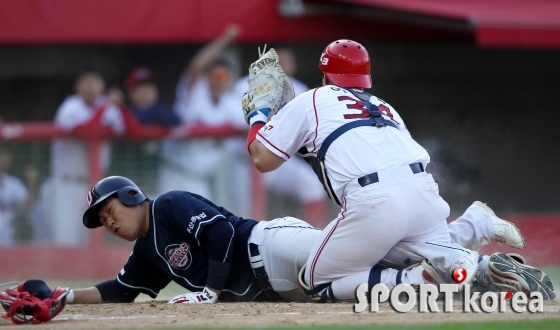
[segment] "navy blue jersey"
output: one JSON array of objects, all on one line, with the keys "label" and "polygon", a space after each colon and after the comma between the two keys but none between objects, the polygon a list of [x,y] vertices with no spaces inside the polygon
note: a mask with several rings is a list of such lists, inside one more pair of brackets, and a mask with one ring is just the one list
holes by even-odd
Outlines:
[{"label": "navy blue jersey", "polygon": [[[257,284],[248,257],[247,244],[252,228],[258,223],[254,220],[245,219],[238,217],[198,195],[182,191],[171,191],[150,202],[150,227],[146,236],[137,239],[133,251],[124,267],[115,280],[103,283],[97,286],[105,301],[132,301],[141,292],[154,298],[171,280],[191,291],[201,291],[211,281],[215,289],[223,289],[218,301],[246,301],[267,299]],[[226,233],[225,245],[217,250],[225,252],[222,257],[212,259],[213,239],[217,240],[221,233]],[[115,294],[108,291],[118,288],[121,297],[112,298]],[[224,228],[227,230],[217,231],[212,228]],[[122,299],[123,294],[129,298]]]},{"label": "navy blue jersey", "polygon": [[145,108],[137,108],[132,105],[129,107],[142,124],[157,124],[168,127],[172,127],[177,126],[181,124],[180,118],[178,116],[173,110],[172,108],[162,103],[157,103]]}]

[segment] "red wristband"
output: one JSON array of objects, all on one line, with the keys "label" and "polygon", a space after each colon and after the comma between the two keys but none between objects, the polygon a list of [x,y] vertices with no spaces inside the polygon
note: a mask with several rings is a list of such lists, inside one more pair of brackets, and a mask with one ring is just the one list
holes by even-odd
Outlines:
[{"label": "red wristband", "polygon": [[249,153],[250,155],[250,148],[249,148],[251,144],[256,138],[258,131],[266,124],[260,123],[255,123],[250,129],[247,139],[246,145]]}]

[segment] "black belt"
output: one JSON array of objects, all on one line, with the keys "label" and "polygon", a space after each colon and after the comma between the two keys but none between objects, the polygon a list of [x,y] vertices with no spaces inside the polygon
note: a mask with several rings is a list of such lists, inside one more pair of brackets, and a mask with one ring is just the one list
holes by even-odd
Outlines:
[{"label": "black belt", "polygon": [[[379,177],[377,172],[360,177],[357,182],[363,187],[371,184],[379,182]],[[422,163],[415,163],[409,165],[413,173],[415,174],[419,173],[424,172],[424,168]]]},{"label": "black belt", "polygon": [[[269,277],[264,267],[264,265],[259,267],[253,267],[253,263],[250,264],[254,272],[256,279],[258,285],[265,294],[274,301],[278,301],[282,300],[281,296],[276,292],[273,289],[269,280]],[[250,253],[249,257],[255,257],[260,256],[260,252],[257,245],[253,243],[249,243],[249,253]]]}]

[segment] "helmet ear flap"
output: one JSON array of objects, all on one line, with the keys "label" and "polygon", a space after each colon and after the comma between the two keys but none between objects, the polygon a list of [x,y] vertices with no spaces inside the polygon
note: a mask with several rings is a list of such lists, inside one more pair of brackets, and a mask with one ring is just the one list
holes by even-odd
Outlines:
[{"label": "helmet ear flap", "polygon": [[139,204],[145,200],[147,198],[142,191],[135,187],[129,186],[119,189],[117,193],[118,197],[118,198],[122,203],[128,206],[133,206]]}]

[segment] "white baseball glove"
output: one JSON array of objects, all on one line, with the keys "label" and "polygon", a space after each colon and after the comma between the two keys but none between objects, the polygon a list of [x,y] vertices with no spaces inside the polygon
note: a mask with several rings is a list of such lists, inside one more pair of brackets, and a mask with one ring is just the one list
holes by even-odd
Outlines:
[{"label": "white baseball glove", "polygon": [[284,85],[282,96],[279,104],[277,108],[272,108],[268,115],[268,121],[277,113],[289,102],[295,98],[295,92],[292,84],[290,80],[286,75]]},{"label": "white baseball glove", "polygon": [[218,298],[218,294],[205,287],[202,292],[194,292],[178,295],[168,302],[168,304],[211,304],[216,302]]},{"label": "white baseball glove", "polygon": [[[259,59],[249,66],[248,92],[243,96],[242,106],[246,122],[250,125],[256,121],[268,121],[279,110],[288,102],[292,99],[294,94],[292,85],[289,79],[280,67],[278,56],[275,50],[271,48],[268,52],[261,54],[259,48]],[[263,111],[259,111],[262,109],[270,109],[270,112]],[[259,116],[258,120],[254,118]],[[284,86],[288,86],[287,90]]]}]

